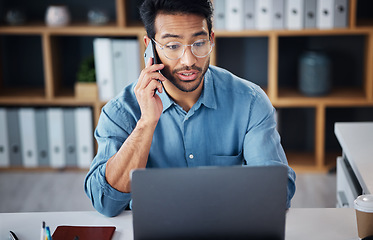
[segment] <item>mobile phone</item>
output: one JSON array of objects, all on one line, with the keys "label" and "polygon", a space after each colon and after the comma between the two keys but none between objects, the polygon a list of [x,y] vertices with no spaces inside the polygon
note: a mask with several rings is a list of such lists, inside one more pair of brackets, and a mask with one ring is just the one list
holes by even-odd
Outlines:
[{"label": "mobile phone", "polygon": [[158,64],[160,62],[155,48],[155,44],[152,40],[148,45],[144,53],[144,57],[145,65],[146,65],[149,59],[149,58],[153,58],[153,64]]}]

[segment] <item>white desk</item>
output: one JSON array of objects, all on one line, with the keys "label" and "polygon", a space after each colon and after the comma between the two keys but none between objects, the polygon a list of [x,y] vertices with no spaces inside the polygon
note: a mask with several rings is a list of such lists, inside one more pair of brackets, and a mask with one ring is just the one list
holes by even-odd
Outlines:
[{"label": "white desk", "polygon": [[373,122],[366,122],[362,123],[335,123],[335,133],[343,150],[343,152],[347,158],[365,194],[373,194],[373,126]]},{"label": "white desk", "polygon": [[[15,231],[20,240],[36,240],[40,238],[40,230],[42,221],[46,221],[53,233],[58,225],[85,225],[116,226],[116,230],[112,240],[128,240],[133,239],[132,220],[132,213],[127,211],[118,216],[113,218],[108,218],[93,211],[91,212],[52,212],[30,213],[0,213],[0,239],[8,239],[9,230]],[[309,209],[292,208],[287,214],[286,223],[286,240],[323,240],[330,240],[357,240],[357,230],[354,210],[349,208]]]}]

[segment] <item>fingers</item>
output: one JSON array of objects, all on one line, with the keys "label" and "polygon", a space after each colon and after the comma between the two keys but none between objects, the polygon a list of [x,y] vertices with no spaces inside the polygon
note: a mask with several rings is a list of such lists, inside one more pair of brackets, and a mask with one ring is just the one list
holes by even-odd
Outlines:
[{"label": "fingers", "polygon": [[158,71],[164,68],[164,65],[162,64],[151,65],[151,64],[153,60],[151,58],[147,63],[147,67],[142,70],[140,74],[138,82],[135,88],[146,88],[149,84],[152,81],[156,81],[158,80],[163,81],[168,80]]}]

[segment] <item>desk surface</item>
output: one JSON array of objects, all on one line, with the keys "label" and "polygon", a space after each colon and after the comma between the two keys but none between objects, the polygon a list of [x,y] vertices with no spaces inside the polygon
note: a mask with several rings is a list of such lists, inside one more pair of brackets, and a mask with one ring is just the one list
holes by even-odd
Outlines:
[{"label": "desk surface", "polygon": [[[105,217],[96,212],[90,212],[46,212],[24,213],[0,213],[0,239],[8,239],[9,230],[15,231],[20,240],[31,240],[40,239],[40,230],[42,221],[45,221],[50,227],[53,233],[58,225],[78,225],[82,226],[86,225],[117,226],[113,240],[125,240],[133,239],[132,220],[132,213],[127,211],[116,217],[112,218]],[[356,223],[354,210],[349,208],[331,208],[319,209],[315,208],[309,209],[291,208],[287,214],[286,221],[286,239],[289,240],[297,239],[308,240],[336,239],[341,240],[358,240]]]},{"label": "desk surface", "polygon": [[344,153],[347,157],[349,162],[365,193],[369,193],[373,194],[373,176],[372,172],[373,166],[373,122],[366,122],[364,123],[335,123],[335,133]]}]

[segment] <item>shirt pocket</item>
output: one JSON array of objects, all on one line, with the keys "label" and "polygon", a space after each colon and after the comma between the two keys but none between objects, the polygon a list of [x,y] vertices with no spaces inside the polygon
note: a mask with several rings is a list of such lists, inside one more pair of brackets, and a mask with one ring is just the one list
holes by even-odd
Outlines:
[{"label": "shirt pocket", "polygon": [[211,155],[210,158],[210,162],[211,166],[228,166],[243,165],[244,161],[243,156],[241,151],[238,155],[231,156],[219,155]]}]

